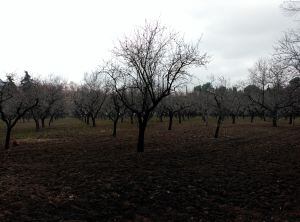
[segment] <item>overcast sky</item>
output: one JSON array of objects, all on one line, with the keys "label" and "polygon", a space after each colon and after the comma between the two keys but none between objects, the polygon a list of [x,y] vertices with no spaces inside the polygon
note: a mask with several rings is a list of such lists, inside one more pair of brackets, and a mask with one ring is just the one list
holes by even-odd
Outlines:
[{"label": "overcast sky", "polygon": [[122,36],[147,20],[154,20],[158,19],[163,23],[184,34],[187,40],[196,40],[202,36],[201,49],[209,53],[212,59],[206,70],[202,69],[194,71],[197,78],[204,80],[210,73],[227,76],[232,82],[247,77],[248,73],[247,69],[252,66],[256,59],[270,54],[275,43],[282,36],[283,32],[296,26],[295,18],[286,16],[280,8],[281,0],[232,0],[228,1],[218,0],[186,0],[182,1],[172,0],[112,0],[106,1],[92,0],[0,0],[0,78],[4,77],[6,73],[14,72],[23,75],[23,71],[27,70],[34,76],[46,76],[50,74],[59,75],[69,81],[80,82],[85,72],[95,69],[104,60],[109,58],[110,50],[113,46]]}]

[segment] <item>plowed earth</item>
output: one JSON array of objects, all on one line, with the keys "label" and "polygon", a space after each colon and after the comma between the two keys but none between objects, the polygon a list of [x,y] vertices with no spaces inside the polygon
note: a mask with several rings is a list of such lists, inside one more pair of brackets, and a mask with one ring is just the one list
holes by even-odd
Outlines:
[{"label": "plowed earth", "polygon": [[[136,154],[136,127],[128,123],[121,123],[117,138],[111,137],[110,122],[103,125],[99,122],[97,128],[90,128],[75,120],[61,120],[58,124],[43,130],[35,135],[33,132],[27,133],[34,136],[16,136],[19,144],[8,151],[2,153],[0,171],[0,221],[147,221],[300,221],[300,126],[289,126],[284,124],[274,129],[269,122],[252,124],[244,122],[233,125],[228,123],[224,125],[219,139],[212,139],[213,126],[206,127],[198,120],[185,121],[181,125],[175,124],[173,130],[167,131],[167,123],[152,122],[146,132],[145,153]],[[29,125],[33,127],[33,123],[29,124],[16,130],[17,135]]]}]

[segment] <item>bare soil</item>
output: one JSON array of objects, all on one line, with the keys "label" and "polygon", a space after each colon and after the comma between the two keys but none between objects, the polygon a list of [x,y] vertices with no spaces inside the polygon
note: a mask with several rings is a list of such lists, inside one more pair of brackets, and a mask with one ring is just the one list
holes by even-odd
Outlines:
[{"label": "bare soil", "polygon": [[[137,131],[135,126],[128,123],[121,124],[116,138],[111,137],[110,123],[100,124],[94,129],[73,120],[65,120],[37,134],[32,133],[16,136],[19,145],[11,148],[8,152],[2,152],[0,171],[0,221],[130,221],[292,221],[300,221],[300,126],[290,126],[283,124],[277,128],[273,128],[270,123],[260,123],[252,124],[245,122],[233,125],[228,123],[222,129],[220,139],[212,139],[214,126],[205,127],[199,120],[184,121],[180,126],[177,122],[171,131],[167,131],[167,123],[152,122],[146,132],[145,152],[141,154],[136,153],[136,141]],[[17,135],[26,128],[21,126],[15,131]],[[25,135],[38,135],[29,139]]]}]

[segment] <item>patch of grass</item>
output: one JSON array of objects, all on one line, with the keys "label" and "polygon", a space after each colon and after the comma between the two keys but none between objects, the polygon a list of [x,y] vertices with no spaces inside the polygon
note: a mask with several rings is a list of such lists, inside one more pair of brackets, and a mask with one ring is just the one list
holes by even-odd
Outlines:
[{"label": "patch of grass", "polygon": [[[110,134],[112,131],[112,122],[109,120],[102,120],[98,119],[95,127],[90,126],[75,118],[65,118],[54,121],[50,127],[46,126],[38,131],[35,130],[35,124],[33,120],[24,122],[20,121],[12,131],[12,139],[44,139],[67,138],[86,136],[91,135]],[[173,128],[175,131],[177,127],[188,127],[191,125],[196,126],[205,126],[205,124],[200,117],[195,117],[197,118],[184,119],[180,125],[177,118],[173,119]],[[128,131],[137,131],[137,123],[131,124],[129,119],[124,119],[123,123],[119,122],[117,132]],[[152,118],[149,122],[146,133],[157,126],[167,129],[168,125],[168,119],[166,116],[161,123],[157,118]],[[233,126],[231,118],[226,118],[222,125],[221,134],[225,135],[229,133],[227,129]],[[271,127],[271,119],[269,119],[265,122],[259,118],[255,118],[254,122],[250,125],[257,126],[264,126]],[[215,124],[216,126],[216,118],[210,117],[208,130],[211,135],[213,135]],[[249,125],[250,121],[250,118],[240,118],[242,117],[236,119],[236,125]],[[5,126],[2,121],[0,124],[0,140],[4,142],[5,134]],[[290,127],[287,120],[281,119],[278,121],[279,127]],[[296,118],[295,126],[300,124],[300,118]]]}]

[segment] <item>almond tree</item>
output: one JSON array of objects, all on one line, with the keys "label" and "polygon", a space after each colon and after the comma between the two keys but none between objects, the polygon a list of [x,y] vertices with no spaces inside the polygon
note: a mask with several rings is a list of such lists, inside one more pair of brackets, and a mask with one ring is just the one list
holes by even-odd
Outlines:
[{"label": "almond tree", "polygon": [[253,67],[249,69],[251,83],[254,85],[255,85],[260,88],[260,90],[261,94],[259,99],[261,104],[262,104],[261,109],[262,107],[261,113],[264,120],[265,122],[265,109],[263,106],[265,103],[265,92],[268,84],[269,84],[268,80],[269,64],[268,60],[265,58],[260,58],[254,65]]},{"label": "almond tree", "polygon": [[284,113],[289,116],[289,124],[293,124],[295,119],[298,114],[299,117],[300,111],[300,77],[296,77],[291,80],[290,80],[288,85],[286,88],[287,98],[289,102],[290,104],[291,102],[291,106],[286,109]]},{"label": "almond tree", "polygon": [[[215,138],[218,138],[221,125],[225,117],[228,113],[228,97],[227,80],[222,76],[218,78],[216,83],[214,85],[216,86],[207,88],[208,91],[207,91],[210,95],[210,100],[209,100],[217,117],[217,124],[216,129],[214,135]],[[213,75],[212,78],[212,84],[215,80],[214,76]]]},{"label": "almond tree", "polygon": [[154,110],[160,102],[185,81],[188,76],[188,68],[195,66],[204,66],[207,62],[207,57],[206,53],[200,54],[198,44],[187,44],[181,36],[177,33],[170,32],[166,27],[158,23],[146,23],[145,26],[135,30],[132,36],[125,36],[113,50],[114,60],[113,64],[108,72],[112,78],[114,89],[125,107],[135,114],[138,122],[139,130],[137,149],[138,152],[144,152],[144,137],[147,124]]},{"label": "almond tree", "polygon": [[222,123],[225,117],[226,113],[226,105],[225,107],[226,102],[226,98],[227,90],[225,86],[219,86],[215,88],[214,89],[214,90],[210,92],[213,97],[214,105],[212,106],[214,106],[217,117],[217,122],[216,131],[215,129],[214,137],[217,138],[219,137],[219,131]]},{"label": "almond tree", "polygon": [[117,129],[117,125],[120,117],[125,114],[125,111],[124,106],[120,100],[117,94],[113,93],[111,93],[108,97],[108,99],[105,105],[105,112],[107,116],[113,123],[113,131],[112,136],[115,137],[116,137]]},{"label": "almond tree", "polygon": [[180,95],[179,93],[175,93],[174,95],[171,95],[167,97],[163,103],[165,112],[167,113],[169,117],[169,121],[168,130],[172,130],[173,120],[174,115],[178,114],[178,118],[182,118],[179,115],[181,114],[179,113],[191,106],[188,100],[184,95]]},{"label": "almond tree", "polygon": [[36,92],[36,84],[34,80],[30,76],[26,71],[24,77],[19,85],[15,83],[15,81],[11,75],[7,76],[6,81],[1,81],[0,90],[0,114],[1,120],[5,123],[6,127],[6,134],[4,148],[8,149],[10,145],[11,132],[13,128],[17,123],[25,114],[38,105],[38,98]]},{"label": "almond tree", "polygon": [[232,124],[234,124],[236,123],[236,119],[239,115],[240,114],[243,103],[244,96],[243,95],[242,91],[238,90],[237,87],[231,87],[233,88],[229,88],[227,94],[228,92],[227,108],[229,113],[227,113],[231,116],[232,120]]},{"label": "almond tree", "polygon": [[49,123],[53,122],[53,118],[58,116],[59,115],[64,113],[65,103],[64,105],[65,100],[65,96],[64,91],[65,83],[58,77],[52,77],[48,80],[42,83],[42,87],[46,93],[46,96],[44,100],[44,105],[42,115],[40,116],[42,128],[46,127],[45,126],[45,122],[46,118],[50,117]]},{"label": "almond tree", "polygon": [[194,88],[195,99],[197,100],[197,105],[198,111],[199,111],[203,121],[204,122],[206,126],[208,126],[208,122],[209,116],[211,112],[211,101],[210,103],[211,97],[210,93],[213,89],[212,83],[208,82],[202,85],[199,85],[195,87]]},{"label": "almond tree", "polygon": [[61,99],[55,102],[51,107],[49,111],[49,118],[48,125],[50,128],[51,123],[53,123],[54,119],[62,118],[66,116],[67,114],[66,100],[64,96],[63,99]]},{"label": "almond tree", "polygon": [[250,94],[251,95],[257,97],[259,97],[261,94],[260,90],[257,86],[253,85],[249,85],[245,87],[243,91],[243,101],[246,113],[250,118],[251,123],[253,123],[255,116],[257,116],[260,112],[261,106],[256,103],[252,101],[248,98]]},{"label": "almond tree", "polygon": [[292,15],[293,15],[297,14],[300,10],[300,1],[298,0],[285,0],[281,5],[282,8],[287,12]]},{"label": "almond tree", "polygon": [[280,63],[287,68],[288,67],[294,69],[299,75],[300,71],[300,36],[297,32],[293,31],[292,31],[285,33],[283,37],[280,39],[275,47],[274,60],[278,63]]},{"label": "almond tree", "polygon": [[45,126],[45,122],[46,118],[50,117],[50,119],[49,123],[53,121],[53,119],[56,114],[58,110],[64,110],[64,99],[65,101],[64,94],[64,88],[65,84],[61,81],[59,77],[55,78],[51,77],[47,80],[43,81],[34,80],[36,81],[36,85],[37,95],[39,99],[39,104],[30,111],[31,117],[34,119],[37,132],[40,128],[40,122],[43,129]]},{"label": "almond tree", "polygon": [[265,98],[263,103],[259,92],[253,93],[255,91],[250,91],[247,95],[250,100],[269,112],[272,119],[272,125],[277,128],[277,123],[279,111],[288,107],[292,106],[293,102],[288,100],[287,93],[285,88],[287,84],[290,77],[289,71],[284,64],[270,60],[269,63],[269,67],[267,73],[267,77],[268,87],[265,93]]},{"label": "almond tree", "polygon": [[90,117],[92,120],[92,124],[94,128],[96,125],[96,120],[102,108],[107,96],[108,91],[107,82],[103,72],[96,71],[89,74],[85,74],[84,83],[81,87],[78,87],[73,97],[75,106],[75,112],[81,116],[85,119],[87,124],[89,124]]}]

